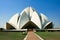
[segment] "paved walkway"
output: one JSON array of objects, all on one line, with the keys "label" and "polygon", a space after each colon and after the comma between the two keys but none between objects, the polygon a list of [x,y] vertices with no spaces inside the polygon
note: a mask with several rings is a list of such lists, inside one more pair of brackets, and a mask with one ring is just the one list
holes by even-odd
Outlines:
[{"label": "paved walkway", "polygon": [[33,31],[29,31],[28,34],[27,40],[40,40],[34,33]]}]

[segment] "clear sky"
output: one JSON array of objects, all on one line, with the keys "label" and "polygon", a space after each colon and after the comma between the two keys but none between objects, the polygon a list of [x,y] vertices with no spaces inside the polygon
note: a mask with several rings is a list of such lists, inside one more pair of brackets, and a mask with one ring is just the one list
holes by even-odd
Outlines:
[{"label": "clear sky", "polygon": [[39,14],[42,13],[46,15],[50,21],[52,21],[54,25],[54,28],[60,28],[60,0],[0,0],[0,27],[4,27],[3,26],[11,17],[12,16],[17,13],[19,13],[25,8],[30,6],[34,8]]}]

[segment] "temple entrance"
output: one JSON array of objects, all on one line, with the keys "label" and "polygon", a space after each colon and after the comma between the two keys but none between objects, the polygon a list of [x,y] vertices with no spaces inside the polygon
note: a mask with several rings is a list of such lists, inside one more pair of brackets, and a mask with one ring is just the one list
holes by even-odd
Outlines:
[{"label": "temple entrance", "polygon": [[34,25],[34,23],[30,21],[26,23],[22,28],[23,29],[27,29],[27,31],[36,31],[36,29],[39,29],[35,23]]}]

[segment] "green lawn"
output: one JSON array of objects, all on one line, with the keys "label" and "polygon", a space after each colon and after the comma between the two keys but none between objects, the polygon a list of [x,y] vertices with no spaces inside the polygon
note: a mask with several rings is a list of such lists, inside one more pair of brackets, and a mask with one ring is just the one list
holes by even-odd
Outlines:
[{"label": "green lawn", "polygon": [[60,40],[60,32],[36,32],[36,34],[37,34],[43,38],[43,39],[48,40]]},{"label": "green lawn", "polygon": [[22,34],[22,32],[0,32],[0,40],[23,40],[27,33]]}]

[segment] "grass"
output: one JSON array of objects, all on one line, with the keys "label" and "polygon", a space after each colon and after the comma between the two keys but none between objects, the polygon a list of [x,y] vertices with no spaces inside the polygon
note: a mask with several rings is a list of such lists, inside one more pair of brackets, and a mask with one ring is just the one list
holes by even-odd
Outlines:
[{"label": "grass", "polygon": [[24,34],[21,32],[0,32],[0,40],[23,40],[27,33],[24,33]]},{"label": "grass", "polygon": [[60,40],[60,32],[36,32],[36,34],[37,34],[43,38],[43,39],[48,40]]}]

